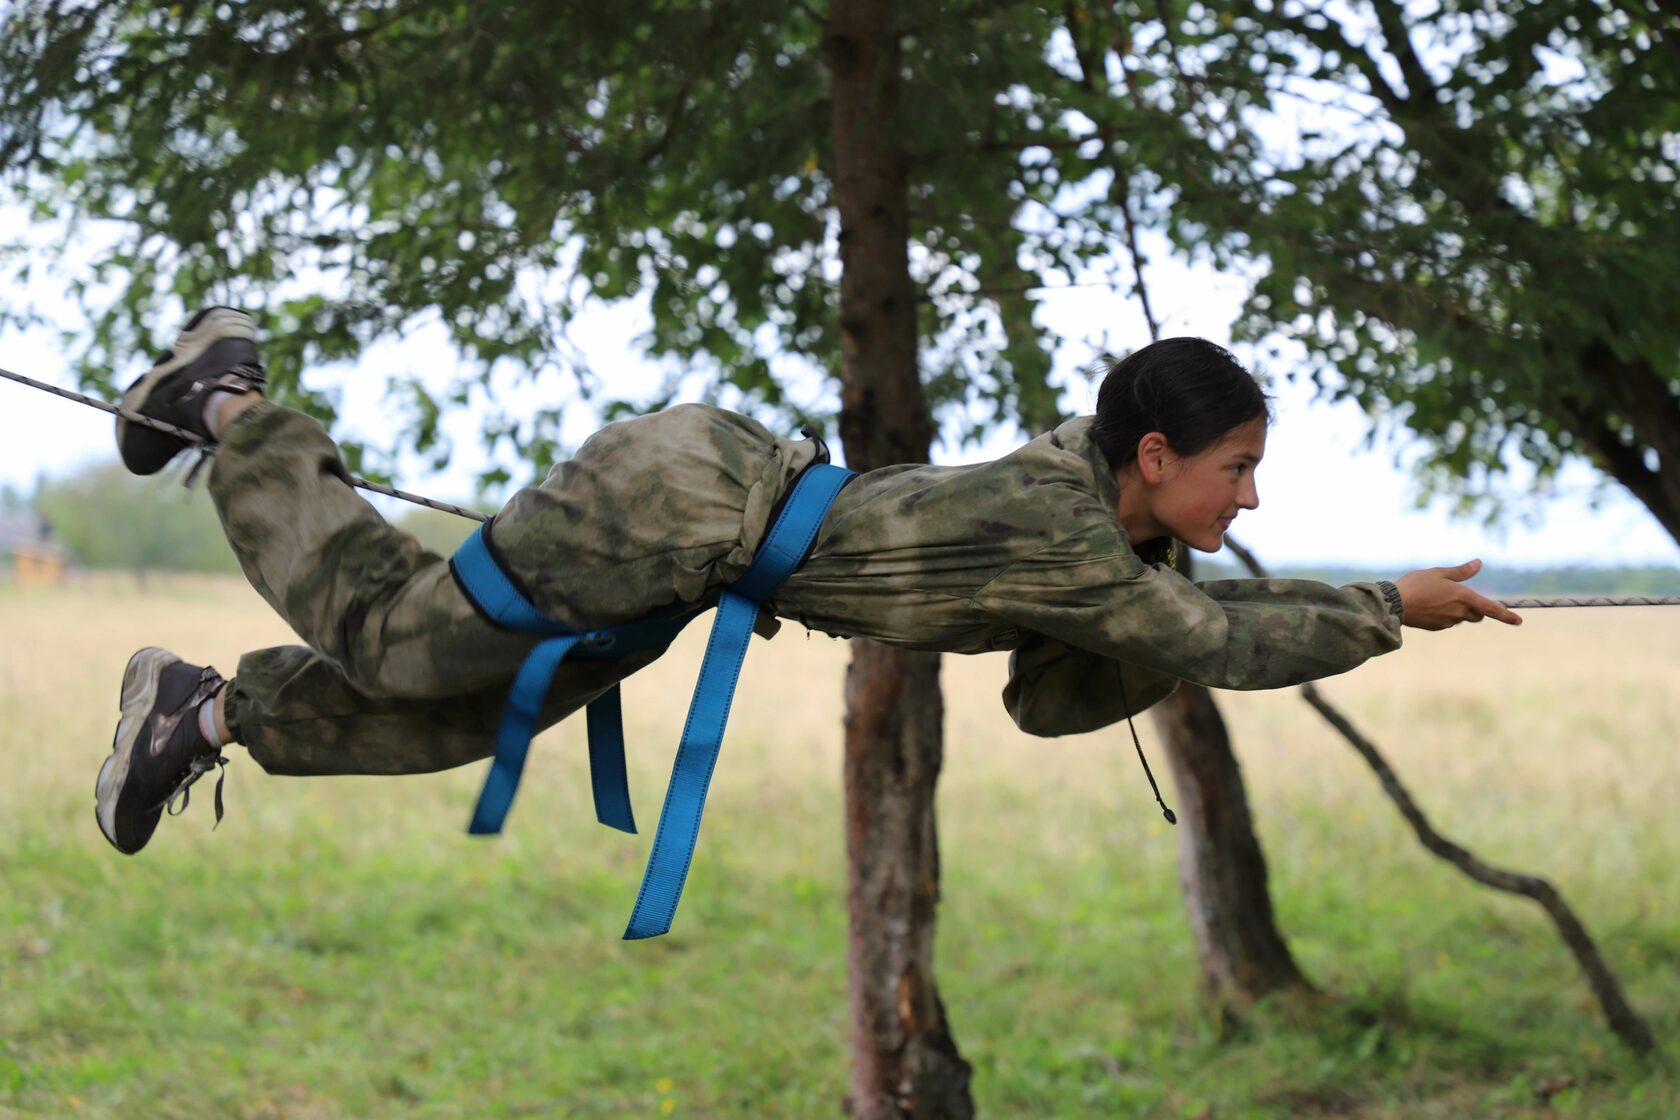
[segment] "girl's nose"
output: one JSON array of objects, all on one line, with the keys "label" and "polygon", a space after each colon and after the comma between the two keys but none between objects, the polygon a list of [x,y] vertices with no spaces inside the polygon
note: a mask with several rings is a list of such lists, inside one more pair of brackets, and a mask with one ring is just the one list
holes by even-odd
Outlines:
[{"label": "girl's nose", "polygon": [[1252,474],[1248,474],[1238,498],[1238,504],[1242,509],[1252,510],[1257,508],[1259,504],[1257,486],[1253,480]]}]

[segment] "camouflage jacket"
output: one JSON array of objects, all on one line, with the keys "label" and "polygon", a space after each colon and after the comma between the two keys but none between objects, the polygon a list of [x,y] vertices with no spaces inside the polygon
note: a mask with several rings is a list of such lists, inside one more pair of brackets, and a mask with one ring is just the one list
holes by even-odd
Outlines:
[{"label": "camouflage jacket", "polygon": [[1223,689],[1274,689],[1341,673],[1402,644],[1397,600],[1375,582],[1337,587],[1309,580],[1223,580],[1193,583],[1168,566],[1142,560],[1116,518],[1119,494],[1112,472],[1090,435],[1090,416],[1069,421],[998,460],[967,466],[904,465],[861,474],[839,494],[810,557],[771,602],[776,612],[818,630],[920,649],[954,652],[1012,651],[1004,703],[1020,728],[1038,735],[1060,735],[1105,726],[1166,696],[1180,679]]},{"label": "camouflage jacket", "polygon": [[[903,465],[860,474],[840,492],[807,560],[766,603],[776,614],[824,632],[919,649],[963,653],[1012,650],[1005,705],[1023,730],[1055,736],[1104,726],[1163,698],[1180,679],[1224,689],[1276,688],[1339,673],[1401,645],[1400,624],[1378,584],[1329,585],[1293,580],[1188,581],[1169,567],[1141,559],[1116,519],[1119,490],[1081,417],[995,461],[965,466]],[[580,629],[629,621],[676,602],[705,602],[744,573],[792,479],[819,455],[817,442],[782,440],[748,417],[705,405],[684,405],[603,427],[541,484],[519,492],[492,523],[492,545],[543,612]]]}]

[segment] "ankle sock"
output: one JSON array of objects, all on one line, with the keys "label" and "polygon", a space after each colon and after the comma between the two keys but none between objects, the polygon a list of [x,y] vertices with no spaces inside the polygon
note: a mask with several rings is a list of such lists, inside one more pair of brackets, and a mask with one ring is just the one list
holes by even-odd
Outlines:
[{"label": "ankle sock", "polygon": [[202,702],[197,711],[197,722],[200,733],[211,747],[219,749],[227,745],[217,734],[214,715],[215,700],[225,691],[225,687]]},{"label": "ankle sock", "polygon": [[202,417],[205,426],[212,438],[220,438],[220,427],[217,418],[222,402],[241,395],[227,390],[217,389],[208,394],[203,404]]}]

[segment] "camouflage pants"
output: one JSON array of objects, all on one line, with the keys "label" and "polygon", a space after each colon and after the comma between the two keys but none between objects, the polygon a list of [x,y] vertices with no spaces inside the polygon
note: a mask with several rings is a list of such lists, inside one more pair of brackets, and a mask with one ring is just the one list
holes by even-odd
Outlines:
[{"label": "camouflage pants", "polygon": [[[229,726],[265,771],[288,775],[417,773],[457,766],[489,755],[511,677],[536,639],[497,628],[475,612],[442,559],[384,520],[352,487],[337,448],[319,424],[307,416],[265,402],[240,415],[223,434],[209,486],[228,539],[251,585],[308,644],[253,651],[242,656],[227,696]],[[491,543],[510,573],[545,614],[582,629],[629,621],[675,601],[694,602],[740,577],[767,528],[771,512],[791,481],[817,454],[814,443],[781,440],[748,418],[702,406],[685,406],[605,427],[539,485],[519,492],[493,521]],[[562,666],[544,709],[543,726],[554,723],[660,655],[653,651],[620,659],[569,661]]]}]

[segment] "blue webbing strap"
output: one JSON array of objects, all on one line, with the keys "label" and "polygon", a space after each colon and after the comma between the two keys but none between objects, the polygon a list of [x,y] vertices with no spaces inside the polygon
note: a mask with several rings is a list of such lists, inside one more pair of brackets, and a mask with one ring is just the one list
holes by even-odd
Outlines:
[{"label": "blue webbing strap", "polygon": [[[804,559],[837,493],[854,472],[818,463],[803,471],[745,574],[722,596],[669,784],[654,844],[625,939],[653,937],[668,932],[690,867],[704,804],[760,599],[774,592]],[[494,761],[477,803],[469,832],[482,835],[499,832],[510,808],[546,696],[561,662],[576,649],[581,656],[614,656],[667,645],[694,614],[650,618],[585,633],[574,632],[543,615],[517,590],[483,540],[488,524],[458,549],[450,562],[468,595],[491,617],[514,630],[549,635],[532,650],[516,675],[497,735]],[[592,779],[597,819],[626,832],[635,832],[626,779],[619,689],[616,685],[588,704],[588,724]]]},{"label": "blue webbing strap", "polygon": [[577,635],[545,639],[533,649],[521,666],[509,695],[497,735],[494,761],[480,794],[468,832],[475,835],[488,835],[500,832],[519,782],[531,740],[536,732],[543,702],[558,666],[581,638]]},{"label": "blue webbing strap", "polygon": [[[572,633],[540,612],[519,592],[492,555],[483,536],[490,530],[488,524],[468,538],[452,557],[451,564],[466,591],[479,607],[501,624],[518,631],[554,635],[533,648],[517,674],[499,725],[492,767],[479,796],[468,832],[476,836],[500,833],[517,789],[544,701],[560,664],[582,640],[596,636]],[[587,706],[592,785],[597,819],[602,823],[629,833],[636,832],[627,784],[618,689],[616,685]]]},{"label": "blue webbing strap", "polygon": [[628,789],[619,685],[614,684],[609,690],[588,704],[586,715],[592,789],[597,818],[601,823],[630,834],[637,833]]},{"label": "blue webbing strap", "polygon": [[721,598],[666,795],[651,855],[624,938],[631,941],[660,935],[669,931],[691,863],[704,804],[760,600],[778,588],[806,556],[833,500],[853,472],[827,464],[815,464],[800,476],[782,511],[745,574]]},{"label": "blue webbing strap", "polygon": [[487,540],[491,525],[487,522],[466,539],[451,558],[451,566],[479,608],[502,625],[518,631],[555,635],[568,633],[567,628],[545,616],[517,589],[491,553]]}]

